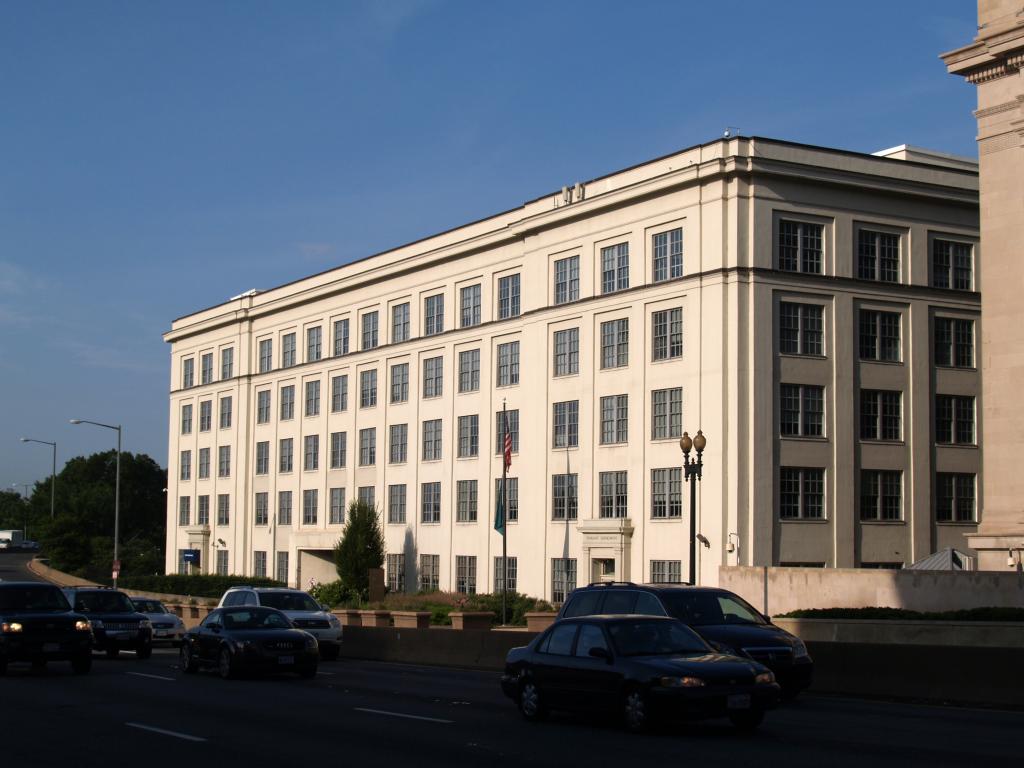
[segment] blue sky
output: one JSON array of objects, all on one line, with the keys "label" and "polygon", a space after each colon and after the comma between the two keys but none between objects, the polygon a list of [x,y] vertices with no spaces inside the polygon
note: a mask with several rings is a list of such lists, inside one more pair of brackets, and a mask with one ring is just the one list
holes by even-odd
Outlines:
[{"label": "blue sky", "polygon": [[974,87],[946,74],[937,54],[970,42],[976,27],[976,3],[963,0],[840,3],[742,2],[380,0],[376,2],[8,2],[0,3],[0,430],[0,487],[48,476],[49,448],[17,442],[20,435],[59,441],[59,459],[112,447],[114,433],[66,423],[71,416],[124,424],[126,448],[166,462],[169,349],[160,338],[172,319],[249,289],[270,287],[511,207],[561,187],[718,137],[727,125],[751,134],[866,152],[904,143],[975,156]]}]

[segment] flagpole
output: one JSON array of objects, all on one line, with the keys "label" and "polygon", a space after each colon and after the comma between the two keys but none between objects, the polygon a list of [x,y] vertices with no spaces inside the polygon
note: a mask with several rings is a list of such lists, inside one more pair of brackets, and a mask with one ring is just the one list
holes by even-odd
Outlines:
[{"label": "flagpole", "polygon": [[502,625],[507,626],[507,543],[506,539],[508,507],[507,482],[507,465],[505,447],[508,434],[507,411],[507,405],[503,398],[503,416],[502,420],[503,428],[502,453],[502,508],[503,512],[502,531]]}]

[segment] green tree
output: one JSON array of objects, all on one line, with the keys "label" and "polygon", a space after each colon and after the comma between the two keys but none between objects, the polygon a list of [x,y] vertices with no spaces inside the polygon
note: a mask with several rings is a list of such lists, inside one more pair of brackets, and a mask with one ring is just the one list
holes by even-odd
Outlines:
[{"label": "green tree", "polygon": [[22,530],[26,525],[26,517],[29,511],[29,503],[15,491],[0,491],[0,530]]},{"label": "green tree", "polygon": [[342,585],[346,589],[359,594],[363,599],[367,599],[369,586],[368,569],[379,568],[383,566],[385,549],[384,536],[374,506],[353,499],[348,508],[346,526],[340,539],[334,550],[335,563]]}]

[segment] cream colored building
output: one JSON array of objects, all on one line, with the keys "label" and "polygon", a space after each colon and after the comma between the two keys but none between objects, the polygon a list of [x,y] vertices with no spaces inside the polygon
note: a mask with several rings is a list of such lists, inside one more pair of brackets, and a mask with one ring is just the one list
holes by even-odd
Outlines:
[{"label": "cream colored building", "polygon": [[714,584],[720,564],[892,567],[956,545],[977,530],[980,384],[974,356],[979,332],[977,167],[971,161],[907,147],[869,155],[758,138],[731,138],[704,144],[538,198],[513,210],[267,291],[252,292],[176,320],[165,337],[171,348],[167,570],[179,570],[183,550],[199,550],[201,570],[286,577],[291,584],[334,579],[331,549],[341,534],[344,504],[361,496],[377,503],[386,535],[391,587],[494,590],[502,540],[493,527],[501,438],[496,419],[504,406],[514,413],[515,520],[508,524],[509,571],[519,591],[556,600],[571,585],[599,579],[675,580],[688,574],[689,490],[681,478],[680,433],[702,429],[708,440],[697,500],[698,579]]}]

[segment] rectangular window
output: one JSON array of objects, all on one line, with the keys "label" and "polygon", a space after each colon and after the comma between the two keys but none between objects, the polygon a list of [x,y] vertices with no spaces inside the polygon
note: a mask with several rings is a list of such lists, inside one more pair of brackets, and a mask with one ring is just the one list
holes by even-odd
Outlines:
[{"label": "rectangular window", "polygon": [[459,480],[457,483],[457,500],[456,521],[465,523],[477,521],[478,501],[478,480]]},{"label": "rectangular window", "polygon": [[322,329],[319,325],[307,329],[306,334],[307,347],[306,362],[312,362],[319,361],[322,356]]},{"label": "rectangular window", "polygon": [[[518,478],[514,477],[505,477],[507,496],[506,522],[512,523],[518,521]],[[495,514],[498,510],[498,505],[502,492],[502,478],[495,478]]]},{"label": "rectangular window", "polygon": [[652,560],[650,565],[651,575],[651,581],[656,584],[675,583],[681,583],[681,561],[677,560]]},{"label": "rectangular window", "polygon": [[190,388],[194,386],[194,358],[187,358],[182,361],[182,384],[183,388]]},{"label": "rectangular window", "polygon": [[271,400],[271,394],[270,390],[262,390],[257,393],[257,424],[266,424],[270,422]]},{"label": "rectangular window", "polygon": [[420,554],[420,565],[419,582],[420,590],[425,592],[436,591],[439,589],[439,555],[433,554]]},{"label": "rectangular window", "polygon": [[346,467],[347,463],[347,432],[333,432],[330,436],[331,446],[330,469],[340,469]]},{"label": "rectangular window", "polygon": [[258,361],[258,369],[259,373],[265,373],[272,370],[272,356],[273,345],[271,339],[264,339],[259,341]]},{"label": "rectangular window", "polygon": [[350,347],[350,327],[349,318],[334,321],[333,328],[333,352],[334,356],[341,356],[349,353]]},{"label": "rectangular window", "polygon": [[823,325],[824,307],[820,305],[785,302],[780,302],[779,349],[782,354],[817,356],[823,356]]},{"label": "rectangular window", "polygon": [[444,294],[438,294],[424,298],[424,336],[436,335],[444,332]]},{"label": "rectangular window", "polygon": [[476,594],[476,556],[470,556],[456,555],[456,593],[471,595]]},{"label": "rectangular window", "polygon": [[179,461],[180,467],[180,479],[183,481],[187,481],[191,479],[191,450],[180,451],[180,457]]},{"label": "rectangular window", "polygon": [[410,339],[410,304],[406,302],[392,307],[392,343],[402,342]]},{"label": "rectangular window", "polygon": [[342,487],[334,487],[329,489],[330,497],[329,524],[334,525],[340,525],[345,523],[345,489]]},{"label": "rectangular window", "polygon": [[407,459],[408,428],[408,424],[394,424],[390,426],[389,455],[389,463],[396,464],[406,463]]},{"label": "rectangular window", "polygon": [[357,489],[358,502],[375,509],[375,486],[362,486]]},{"label": "rectangular window", "polygon": [[458,457],[463,458],[476,457],[479,453],[479,415],[475,415],[462,416],[458,417]]},{"label": "rectangular window", "polygon": [[230,519],[230,496],[227,494],[219,494],[217,498],[218,503],[217,516],[217,526],[224,526],[229,525]]},{"label": "rectangular window", "polygon": [[652,250],[653,254],[652,275],[655,283],[670,279],[682,277],[682,228],[677,228],[666,232],[653,235]]},{"label": "rectangular window", "polygon": [[599,472],[599,512],[601,518],[623,518],[628,516],[628,491],[627,472],[623,471]]},{"label": "rectangular window", "polygon": [[785,436],[822,437],[824,421],[824,388],[820,386],[808,385],[780,384],[780,435]]},{"label": "rectangular window", "polygon": [[233,347],[222,349],[221,354],[221,380],[226,380],[233,377]]},{"label": "rectangular window", "polygon": [[294,418],[295,389],[294,385],[289,385],[281,388],[280,397],[280,420],[290,420]]},{"label": "rectangular window", "polygon": [[441,486],[440,482],[430,482],[421,484],[421,523],[440,523],[441,517]]},{"label": "rectangular window", "polygon": [[210,499],[209,495],[200,495],[197,500],[197,515],[196,524],[202,526],[209,526],[210,510]]},{"label": "rectangular window", "polygon": [[652,518],[658,519],[669,518],[680,518],[682,513],[682,468],[677,467],[673,468],[653,469],[651,473],[651,502]]},{"label": "rectangular window", "polygon": [[823,225],[789,220],[779,220],[778,236],[779,270],[796,271],[821,275],[823,262]]},{"label": "rectangular window", "polygon": [[459,392],[462,393],[474,391],[478,391],[480,387],[480,349],[473,349],[459,352]]},{"label": "rectangular window", "polygon": [[279,491],[278,496],[278,524],[284,526],[290,526],[292,523],[292,491]]},{"label": "rectangular window", "polygon": [[306,382],[305,387],[305,414],[307,417],[318,416],[320,412],[320,380]]},{"label": "rectangular window", "polygon": [[279,440],[279,472],[286,473],[293,471],[293,438],[287,438]]},{"label": "rectangular window", "polygon": [[210,448],[201,448],[199,451],[198,474],[199,479],[207,479],[210,475]]},{"label": "rectangular window", "polygon": [[253,572],[255,577],[264,578],[267,576],[267,555],[266,551],[254,551]]},{"label": "rectangular window", "polygon": [[682,308],[675,308],[668,310],[654,312],[652,316],[652,360],[657,361],[682,357],[683,351],[682,318]]},{"label": "rectangular window", "polygon": [[512,453],[519,453],[519,413],[518,409],[511,409],[506,411],[499,411],[496,413],[495,442],[495,455],[502,455],[504,450],[504,438],[505,434],[504,417],[507,417],[508,431],[511,437],[512,447]]},{"label": "rectangular window", "polygon": [[935,443],[942,444],[974,445],[976,441],[975,432],[975,398],[971,396],[936,395],[935,408]]},{"label": "rectangular window", "polygon": [[863,469],[861,473],[861,520],[870,521],[898,521],[902,519],[902,471]]},{"label": "rectangular window", "polygon": [[895,283],[900,282],[900,235],[862,229],[858,231],[858,275],[860,279]]},{"label": "rectangular window", "polygon": [[348,406],[348,375],[338,375],[331,378],[332,386],[331,396],[332,400],[332,412],[339,412],[347,410]]},{"label": "rectangular window", "polygon": [[901,320],[900,313],[861,309],[859,314],[860,356],[861,360],[874,360],[888,362],[900,362],[901,358],[900,330]]},{"label": "rectangular window", "polygon": [[376,348],[379,344],[378,329],[378,312],[374,311],[363,314],[361,319],[362,325],[362,349],[367,350]]},{"label": "rectangular window", "polygon": [[221,446],[219,450],[218,478],[230,477],[231,465],[231,446]]},{"label": "rectangular window", "polygon": [[178,522],[179,526],[188,526],[190,523],[190,497],[186,496],[181,496],[179,499],[179,520]]},{"label": "rectangular window", "polygon": [[304,437],[304,471],[314,471],[318,469],[319,465],[319,435],[308,435]]},{"label": "rectangular window", "polygon": [[276,553],[277,560],[276,565],[276,579],[281,583],[288,584],[289,562],[289,552],[285,551],[281,551]]},{"label": "rectangular window", "polygon": [[401,593],[405,592],[405,554],[387,554],[387,567],[386,571],[388,591],[394,593]]},{"label": "rectangular window", "polygon": [[[516,592],[517,586],[517,558],[511,556],[504,560],[499,555],[494,558],[494,594],[500,594],[503,588],[502,582],[505,582],[504,587],[508,592],[512,593]],[[507,576],[506,573],[506,563],[507,565]]]},{"label": "rectangular window", "polygon": [[521,312],[520,293],[520,274],[515,274],[499,278],[498,285],[499,302],[498,307],[498,319],[507,319],[519,316]]},{"label": "rectangular window", "polygon": [[554,304],[559,305],[579,299],[579,256],[573,256],[567,258],[556,260],[554,264]]},{"label": "rectangular window", "polygon": [[402,403],[408,401],[409,379],[409,363],[391,365],[391,382],[390,403]]},{"label": "rectangular window", "polygon": [[360,466],[371,466],[376,464],[376,428],[360,429]]},{"label": "rectangular window", "polygon": [[213,378],[213,353],[206,353],[201,355],[201,384],[208,384],[212,382]]},{"label": "rectangular window", "polygon": [[394,484],[388,486],[388,524],[406,524],[406,513],[407,493],[405,484]]},{"label": "rectangular window", "polygon": [[317,525],[318,490],[316,489],[303,490],[303,525]]},{"label": "rectangular window", "polygon": [[187,435],[192,433],[193,407],[191,404],[186,404],[181,406],[181,424],[180,431],[182,435]]},{"label": "rectangular window", "polygon": [[264,475],[269,473],[269,441],[261,441],[256,443],[256,462],[255,473],[258,475]]},{"label": "rectangular window", "polygon": [[623,243],[601,249],[602,295],[620,290],[629,289],[629,250],[628,243]]},{"label": "rectangular window", "polygon": [[629,334],[629,320],[625,318],[601,323],[601,369],[607,369],[621,367],[628,365]]},{"label": "rectangular window", "polygon": [[497,368],[496,375],[498,387],[504,386],[517,385],[519,381],[519,342],[516,341],[497,345]]},{"label": "rectangular window", "polygon": [[481,286],[478,284],[461,288],[460,293],[460,327],[469,327],[479,325],[481,321]]},{"label": "rectangular window", "polygon": [[360,408],[374,407],[377,403],[377,373],[376,369],[362,371],[360,374]]},{"label": "rectangular window", "polygon": [[294,366],[296,362],[296,334],[294,332],[282,335],[282,368],[286,368]]},{"label": "rectangular window", "polygon": [[216,563],[215,570],[217,575],[224,576],[229,575],[229,552],[225,549],[218,549],[216,552]]},{"label": "rectangular window", "polygon": [[200,408],[199,427],[200,432],[210,431],[212,422],[212,400],[206,400],[199,403]]},{"label": "rectangular window", "polygon": [[577,400],[558,402],[553,404],[552,439],[552,448],[574,447],[578,446],[578,427],[579,405]]},{"label": "rectangular window", "polygon": [[432,357],[424,360],[423,365],[423,398],[429,398],[440,397],[443,392],[443,357]]},{"label": "rectangular window", "polygon": [[601,416],[601,444],[608,444],[625,443],[628,439],[628,395],[614,395],[600,398]]},{"label": "rectangular window", "polygon": [[556,474],[552,476],[552,520],[576,520],[578,511],[577,501],[578,497],[578,474],[573,473],[569,474]]},{"label": "rectangular window", "polygon": [[682,388],[673,388],[652,391],[652,439],[659,439],[680,438],[682,434]]},{"label": "rectangular window", "polygon": [[964,368],[974,368],[974,320],[935,317],[935,364],[938,366]]},{"label": "rectangular window", "polygon": [[976,475],[967,473],[936,473],[936,522],[947,522],[972,523],[976,521]]},{"label": "rectangular window", "polygon": [[423,440],[422,459],[425,461],[440,460],[442,457],[442,419],[428,420],[423,422]]},{"label": "rectangular window", "polygon": [[269,521],[269,505],[267,492],[259,492],[255,494],[254,515],[254,519],[255,525],[260,526],[268,525]]},{"label": "rectangular window", "polygon": [[573,328],[554,332],[554,357],[553,362],[554,376],[561,376],[579,373],[579,328]]},{"label": "rectangular window", "polygon": [[874,440],[897,441],[902,439],[901,419],[902,403],[902,393],[898,391],[861,390],[860,436],[862,440]]},{"label": "rectangular window", "polygon": [[824,518],[824,470],[816,468],[804,468],[782,467],[780,471],[780,519],[811,519],[818,520]]},{"label": "rectangular window", "polygon": [[231,396],[220,397],[219,408],[219,427],[222,429],[230,428],[232,424],[232,406],[233,402]]},{"label": "rectangular window", "polygon": [[973,250],[971,245],[967,243],[936,239],[933,242],[933,257],[932,286],[940,288],[952,288],[958,290],[970,291],[973,287]]},{"label": "rectangular window", "polygon": [[552,602],[557,603],[563,603],[567,596],[577,587],[577,563],[575,558],[552,558]]}]

